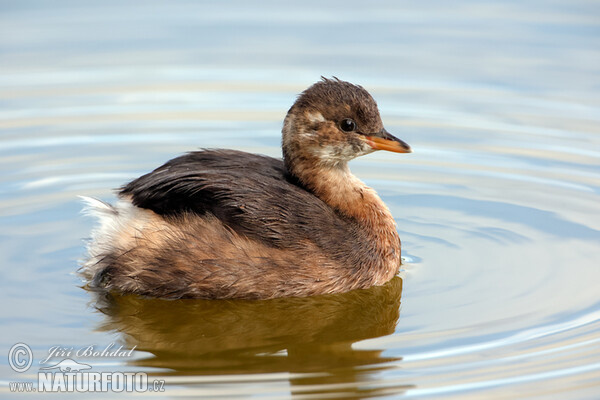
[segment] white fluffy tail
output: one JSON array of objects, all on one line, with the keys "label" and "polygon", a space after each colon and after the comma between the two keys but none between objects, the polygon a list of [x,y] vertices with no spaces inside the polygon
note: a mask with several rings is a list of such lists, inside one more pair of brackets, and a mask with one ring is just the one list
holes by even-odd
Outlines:
[{"label": "white fluffy tail", "polygon": [[128,199],[121,199],[114,206],[94,198],[83,196],[79,196],[85,204],[82,211],[85,215],[89,215],[98,218],[100,224],[92,230],[90,239],[87,245],[88,257],[82,264],[80,271],[85,278],[91,281],[101,275],[102,270],[110,264],[110,260],[134,248],[138,237],[143,236],[143,232],[149,225],[152,232],[168,226],[165,221],[150,210],[135,207]]},{"label": "white fluffy tail", "polygon": [[85,196],[77,196],[83,201],[84,205],[82,212],[84,215],[98,218],[99,224],[92,230],[90,238],[87,243],[87,258],[83,261],[80,269],[80,273],[88,282],[92,281],[95,275],[105,267],[103,261],[107,255],[114,251],[114,243],[111,243],[118,229],[120,216],[117,208],[109,204],[97,199]]},{"label": "white fluffy tail", "polygon": [[80,272],[88,281],[92,281],[107,265],[107,261],[111,257],[127,248],[132,243],[127,243],[126,237],[123,233],[132,228],[140,227],[147,219],[145,211],[138,208],[126,200],[120,200],[115,206],[94,198],[83,196],[79,196],[84,202],[83,214],[98,218],[99,222],[98,226],[92,230],[90,239],[87,244],[88,257],[82,264]]},{"label": "white fluffy tail", "polygon": [[111,205],[98,199],[86,196],[78,196],[84,203],[84,207],[82,210],[82,214],[89,216],[99,217],[111,215],[114,216],[118,215],[117,209]]}]

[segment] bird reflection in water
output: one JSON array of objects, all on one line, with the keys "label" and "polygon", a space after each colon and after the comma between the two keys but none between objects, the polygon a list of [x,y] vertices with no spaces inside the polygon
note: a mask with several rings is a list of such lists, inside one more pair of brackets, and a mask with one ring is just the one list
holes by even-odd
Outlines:
[{"label": "bird reflection in water", "polygon": [[296,388],[300,385],[342,384],[344,393],[351,389],[357,397],[377,395],[373,391],[390,389],[360,387],[372,379],[375,372],[389,367],[386,363],[400,359],[382,356],[382,350],[358,350],[351,347],[354,342],[392,334],[399,319],[402,285],[402,278],[396,277],[385,285],[343,293],[300,298],[279,298],[261,301],[243,300],[168,300],[145,298],[133,295],[123,295],[94,292],[96,298],[95,307],[106,316],[98,330],[120,332],[125,346],[150,353],[152,357],[130,361],[133,366],[167,369],[160,375],[219,375],[287,372],[294,373],[290,383]]}]

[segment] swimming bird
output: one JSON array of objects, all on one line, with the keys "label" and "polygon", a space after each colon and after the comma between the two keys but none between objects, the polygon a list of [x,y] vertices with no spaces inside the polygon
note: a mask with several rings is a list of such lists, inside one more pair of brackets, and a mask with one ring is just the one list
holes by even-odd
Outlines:
[{"label": "swimming bird", "polygon": [[323,79],[301,93],[285,117],[282,132],[283,160],[239,151],[221,149],[196,151],[178,157],[121,187],[118,193],[119,200],[114,206],[89,197],[87,210],[100,218],[99,227],[94,230],[88,246],[88,258],[80,269],[90,288],[162,298],[259,299],[336,293],[384,284],[397,274],[401,263],[401,244],[392,215],[377,193],[352,174],[348,166],[350,160],[377,150],[405,153],[411,152],[411,147],[385,130],[375,100],[363,87],[337,79]]}]

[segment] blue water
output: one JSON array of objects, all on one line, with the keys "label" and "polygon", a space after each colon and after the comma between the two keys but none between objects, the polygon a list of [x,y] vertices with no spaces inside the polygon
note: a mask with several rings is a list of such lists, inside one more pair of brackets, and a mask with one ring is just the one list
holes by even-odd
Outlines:
[{"label": "blue water", "polygon": [[[0,301],[0,396],[12,398],[9,382],[36,381],[40,362],[56,344],[75,349],[114,344],[136,349],[131,357],[75,358],[99,371],[137,371],[166,381],[166,392],[152,394],[159,398],[186,397],[358,398],[373,397],[521,398],[526,397],[595,398],[600,396],[600,269],[600,67],[600,5],[584,1],[478,1],[402,3],[320,2],[215,3],[182,1],[132,3],[128,2],[32,1],[0,1]],[[377,100],[386,129],[413,146],[413,155],[376,153],[351,162],[352,171],[379,192],[397,220],[405,262],[399,278],[383,288],[324,298],[279,300],[270,302],[164,302],[131,297],[104,299],[84,290],[76,272],[94,221],[81,215],[78,194],[114,201],[113,189],[183,152],[201,148],[232,148],[279,157],[281,122],[296,95],[322,76],[336,76],[365,86]],[[9,348],[20,341],[33,349],[33,366],[24,373],[15,372],[8,363]]]}]

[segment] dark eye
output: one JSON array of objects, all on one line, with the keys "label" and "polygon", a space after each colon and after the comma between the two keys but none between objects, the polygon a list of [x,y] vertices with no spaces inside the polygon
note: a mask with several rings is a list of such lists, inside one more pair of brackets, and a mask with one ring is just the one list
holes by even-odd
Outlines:
[{"label": "dark eye", "polygon": [[356,130],[357,126],[354,120],[350,119],[351,118],[346,118],[340,122],[340,129],[345,132],[351,132]]}]

